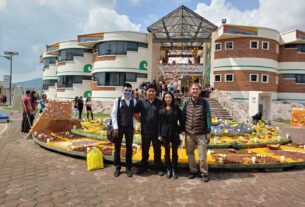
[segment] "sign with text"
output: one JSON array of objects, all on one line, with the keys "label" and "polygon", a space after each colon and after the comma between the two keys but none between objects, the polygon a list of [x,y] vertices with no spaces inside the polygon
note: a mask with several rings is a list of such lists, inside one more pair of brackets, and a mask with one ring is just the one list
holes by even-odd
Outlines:
[{"label": "sign with text", "polygon": [[8,75],[4,75],[3,78],[3,88],[9,88],[10,82],[10,76]]}]

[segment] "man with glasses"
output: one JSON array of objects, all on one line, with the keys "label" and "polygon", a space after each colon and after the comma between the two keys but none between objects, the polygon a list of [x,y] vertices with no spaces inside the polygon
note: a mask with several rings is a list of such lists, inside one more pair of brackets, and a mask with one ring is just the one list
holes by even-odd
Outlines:
[{"label": "man with glasses", "polygon": [[136,100],[132,96],[132,87],[130,83],[125,83],[122,90],[123,94],[121,97],[115,99],[111,115],[113,128],[114,128],[113,134],[115,146],[114,159],[114,164],[116,168],[114,175],[116,177],[120,176],[121,162],[120,154],[123,135],[125,135],[126,155],[126,173],[128,177],[132,177],[132,173],[131,169],[132,163],[132,152],[133,134],[135,126],[134,113],[134,109],[136,104]]}]

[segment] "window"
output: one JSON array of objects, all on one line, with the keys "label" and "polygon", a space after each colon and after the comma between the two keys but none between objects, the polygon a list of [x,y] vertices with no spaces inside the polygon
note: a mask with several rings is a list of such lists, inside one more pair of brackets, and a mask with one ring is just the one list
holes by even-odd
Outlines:
[{"label": "window", "polygon": [[233,49],[234,45],[233,47],[233,41],[228,41],[230,42],[225,42],[225,50],[229,50]]},{"label": "window", "polygon": [[258,74],[250,74],[250,82],[258,82]]},{"label": "window", "polygon": [[269,50],[269,42],[267,41],[263,41],[262,44],[262,49],[265,50]]},{"label": "window", "polygon": [[92,79],[91,76],[81,76],[68,75],[64,76],[58,76],[58,78],[57,82],[58,82],[57,86],[58,88],[62,88],[73,87],[73,84],[76,83],[80,84],[84,81],[82,80],[90,80]]},{"label": "window", "polygon": [[221,82],[221,74],[215,74],[214,77],[214,82]]},{"label": "window", "polygon": [[251,40],[250,43],[250,48],[253,49],[258,49],[259,47],[259,42],[255,40]]},{"label": "window", "polygon": [[55,86],[55,83],[57,83],[57,80],[45,80],[43,81],[43,85],[42,89],[44,90],[48,90],[49,86]]},{"label": "window", "polygon": [[139,46],[140,47],[147,48],[148,46],[147,44],[143,43],[134,42],[124,41],[110,41],[108,42],[103,42],[99,44],[95,47],[95,51],[98,51],[98,55],[126,55],[127,53],[127,51],[138,51]]},{"label": "window", "polygon": [[147,78],[147,74],[133,73],[115,72],[98,72],[93,74],[93,80],[96,81],[98,86],[121,86],[126,82],[137,82],[137,78],[141,77],[142,78]]},{"label": "window", "polygon": [[50,64],[56,64],[56,62],[57,58],[55,57],[48,57],[44,58],[44,64],[43,68],[48,68]]},{"label": "window", "polygon": [[60,50],[59,55],[58,61],[60,62],[65,61],[73,61],[74,56],[84,56],[84,49],[80,48],[74,48],[70,49],[66,49]]},{"label": "window", "polygon": [[296,79],[296,83],[305,83],[305,74],[295,74]]},{"label": "window", "polygon": [[215,46],[215,51],[220,51],[221,49],[222,44],[220,43],[216,43]]},{"label": "window", "polygon": [[303,44],[287,44],[286,43],[285,48],[298,49],[296,50],[300,53],[305,53],[305,45]]},{"label": "window", "polygon": [[233,82],[234,80],[234,74],[225,74],[225,82]]},{"label": "window", "polygon": [[261,82],[264,83],[269,83],[269,75],[267,74],[262,74],[261,78]]},{"label": "window", "polygon": [[295,74],[283,74],[283,78],[286,79],[291,80],[295,80],[296,76],[295,78]]}]

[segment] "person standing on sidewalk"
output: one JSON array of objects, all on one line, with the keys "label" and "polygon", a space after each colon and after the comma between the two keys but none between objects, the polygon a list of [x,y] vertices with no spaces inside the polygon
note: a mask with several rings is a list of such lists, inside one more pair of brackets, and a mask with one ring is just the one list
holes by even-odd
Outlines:
[{"label": "person standing on sidewalk", "polygon": [[123,94],[121,97],[115,99],[114,102],[112,111],[111,115],[113,128],[114,128],[113,134],[115,146],[114,159],[114,164],[116,168],[114,175],[116,177],[120,176],[121,163],[121,159],[120,155],[123,136],[125,134],[126,156],[126,173],[128,177],[132,177],[132,173],[131,169],[132,165],[132,148],[134,128],[135,128],[134,109],[136,104],[136,100],[132,96],[132,87],[130,83],[125,83],[122,90]]},{"label": "person standing on sidewalk", "polygon": [[32,125],[31,124],[31,115],[33,111],[31,105],[30,101],[31,97],[31,93],[30,90],[27,90],[25,95],[22,98],[22,102],[23,116],[22,121],[21,132],[26,133],[28,133],[30,130]]},{"label": "person standing on sidewalk", "polygon": [[211,122],[211,116],[209,104],[207,100],[200,97],[200,87],[198,83],[193,83],[190,89],[191,98],[183,103],[182,108],[182,112],[185,125],[186,148],[186,152],[188,156],[189,167],[190,173],[188,177],[190,179],[194,179],[198,171],[198,167],[195,160],[194,151],[197,145],[197,147],[200,160],[200,164],[199,167],[202,178],[205,183],[209,181],[208,173],[207,154],[207,146],[210,140]]},{"label": "person standing on sidewalk", "polygon": [[[169,178],[173,177],[174,179],[178,178],[177,172],[178,154],[178,148],[180,141],[179,135],[181,132],[184,125],[182,120],[182,116],[180,108],[174,104],[174,95],[170,92],[165,92],[163,98],[163,102],[159,112],[160,113],[159,130],[159,139],[163,144],[165,148],[165,162],[167,171],[166,172],[166,177]],[[170,157],[171,153],[172,155],[172,160]],[[172,153],[169,152],[172,148]],[[178,124],[179,121],[179,126]]]},{"label": "person standing on sidewalk", "polygon": [[92,102],[91,97],[87,97],[86,101],[86,105],[87,117],[88,121],[89,119],[89,113],[91,116],[92,121],[93,119],[92,104]]},{"label": "person standing on sidewalk", "polygon": [[82,119],[83,105],[84,107],[83,99],[83,98],[84,97],[80,96],[78,102],[78,107],[79,117],[80,121]]},{"label": "person standing on sidewalk", "polygon": [[135,111],[137,120],[141,122],[141,127],[142,149],[142,154],[141,167],[137,170],[137,174],[140,175],[147,171],[148,167],[149,151],[151,142],[153,144],[154,156],[154,167],[156,172],[159,176],[163,176],[164,174],[161,167],[161,143],[158,139],[159,116],[159,112],[162,102],[156,98],[156,88],[151,84],[146,87],[146,98],[139,101],[136,106]]}]

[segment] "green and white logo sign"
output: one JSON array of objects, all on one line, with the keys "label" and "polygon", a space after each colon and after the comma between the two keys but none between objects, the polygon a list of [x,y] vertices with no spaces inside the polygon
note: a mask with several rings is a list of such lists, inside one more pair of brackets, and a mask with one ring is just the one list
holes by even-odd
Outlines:
[{"label": "green and white logo sign", "polygon": [[147,66],[148,64],[146,60],[142,60],[139,65],[139,69],[142,70],[147,70]]},{"label": "green and white logo sign", "polygon": [[84,99],[85,98],[91,97],[91,93],[93,92],[89,91],[85,91],[83,95]]},{"label": "green and white logo sign", "polygon": [[88,73],[90,73],[92,70],[92,65],[90,64],[86,64],[83,69],[83,72]]}]

